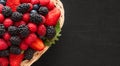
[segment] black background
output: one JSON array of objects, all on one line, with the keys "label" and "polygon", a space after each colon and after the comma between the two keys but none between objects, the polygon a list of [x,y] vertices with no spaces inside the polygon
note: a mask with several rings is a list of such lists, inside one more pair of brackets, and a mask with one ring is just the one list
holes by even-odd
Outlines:
[{"label": "black background", "polygon": [[56,45],[54,45],[43,55],[41,59],[40,59],[31,66],[120,66],[120,2],[119,2],[115,0],[62,0],[63,3],[65,8],[66,13],[65,14],[66,20],[65,18],[65,23],[62,29],[62,36],[61,36],[59,41],[57,41]]}]

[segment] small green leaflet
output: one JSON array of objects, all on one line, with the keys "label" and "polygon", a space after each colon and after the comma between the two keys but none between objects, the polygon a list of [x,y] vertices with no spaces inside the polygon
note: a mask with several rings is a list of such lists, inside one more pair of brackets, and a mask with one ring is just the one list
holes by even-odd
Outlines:
[{"label": "small green leaflet", "polygon": [[55,41],[59,40],[58,36],[59,37],[62,35],[60,34],[61,30],[59,20],[56,26],[55,25],[56,34],[54,38],[50,40],[48,39],[47,38],[44,42],[46,46],[52,46],[50,45],[55,44]]}]

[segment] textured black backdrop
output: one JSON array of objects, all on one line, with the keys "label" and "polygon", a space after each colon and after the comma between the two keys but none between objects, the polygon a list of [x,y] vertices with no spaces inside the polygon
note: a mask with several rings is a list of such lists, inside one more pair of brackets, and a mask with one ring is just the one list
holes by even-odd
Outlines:
[{"label": "textured black backdrop", "polygon": [[120,2],[119,2],[115,0],[62,0],[63,3],[65,8],[66,14],[66,18],[62,33],[62,36],[61,36],[59,41],[48,50],[41,59],[32,65],[33,66],[120,66]]}]

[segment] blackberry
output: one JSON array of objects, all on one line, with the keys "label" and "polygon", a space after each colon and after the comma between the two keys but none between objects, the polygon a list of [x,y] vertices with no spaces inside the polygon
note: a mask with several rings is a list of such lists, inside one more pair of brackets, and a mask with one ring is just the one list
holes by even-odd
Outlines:
[{"label": "blackberry", "polygon": [[0,4],[4,5],[5,7],[6,3],[6,0],[0,0]]},{"label": "blackberry", "polygon": [[18,28],[14,26],[10,26],[9,28],[8,26],[8,32],[12,35],[17,35],[18,33]]},{"label": "blackberry", "polygon": [[16,54],[20,54],[21,53],[21,49],[19,47],[15,46],[11,46],[10,49],[10,53]]},{"label": "blackberry", "polygon": [[22,4],[17,7],[17,11],[21,13],[25,13],[29,10],[30,6],[29,4],[25,3]]},{"label": "blackberry", "polygon": [[6,31],[4,25],[2,24],[0,24],[0,36],[2,36],[5,32]]},{"label": "blackberry", "polygon": [[18,30],[21,36],[24,37],[28,36],[30,31],[29,30],[28,26],[24,24],[22,26],[21,24],[18,28]]},{"label": "blackberry", "polygon": [[56,31],[54,27],[52,26],[48,26],[46,30],[46,37],[49,39],[55,38],[53,37],[56,35]]},{"label": "blackberry", "polygon": [[48,9],[47,7],[43,7],[43,6],[39,8],[38,13],[42,15],[47,15],[49,10]]},{"label": "blackberry", "polygon": [[33,55],[35,52],[35,50],[34,50],[30,48],[26,50],[24,54],[25,55],[25,59],[28,60],[32,59]]},{"label": "blackberry", "polygon": [[4,16],[5,17],[10,17],[12,15],[12,11],[10,7],[6,6],[5,5],[2,9],[2,13]]},{"label": "blackberry", "polygon": [[30,21],[35,23],[36,24],[40,24],[38,23],[42,22],[42,16],[38,15],[40,14],[35,13],[31,13],[30,16]]},{"label": "blackberry", "polygon": [[12,36],[10,39],[11,44],[14,45],[19,45],[21,41],[21,39],[17,36]]},{"label": "blackberry", "polygon": [[9,50],[4,50],[0,51],[0,57],[10,56],[9,55]]},{"label": "blackberry", "polygon": [[13,12],[11,18],[14,22],[17,22],[21,20],[23,15],[22,14],[22,13],[17,12]]}]

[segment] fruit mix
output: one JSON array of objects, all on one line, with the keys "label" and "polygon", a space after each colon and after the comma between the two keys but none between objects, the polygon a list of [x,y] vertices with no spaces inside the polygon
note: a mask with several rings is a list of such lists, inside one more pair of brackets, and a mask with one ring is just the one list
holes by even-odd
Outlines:
[{"label": "fruit mix", "polygon": [[57,32],[55,29],[56,24],[57,25],[59,18],[61,14],[60,10],[59,9],[55,7],[54,3],[50,0],[0,0],[0,66],[20,66],[20,63],[24,60],[28,60],[32,59],[33,55],[36,51],[40,51],[44,49],[45,47],[45,43],[46,39],[50,41],[51,40],[54,38]]}]

